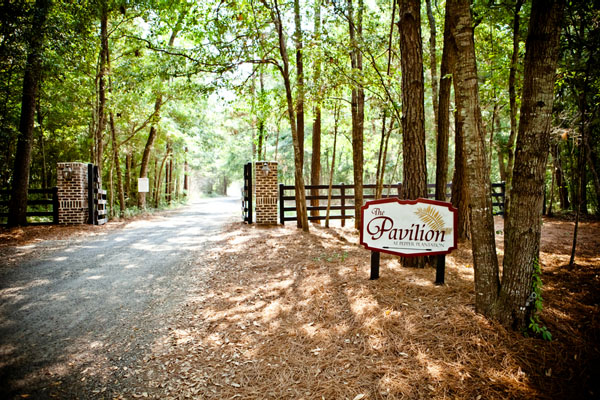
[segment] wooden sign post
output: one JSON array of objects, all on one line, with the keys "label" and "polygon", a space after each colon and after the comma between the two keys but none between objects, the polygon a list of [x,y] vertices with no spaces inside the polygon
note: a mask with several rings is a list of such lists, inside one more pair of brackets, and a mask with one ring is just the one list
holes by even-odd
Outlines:
[{"label": "wooden sign post", "polygon": [[362,213],[362,223],[360,231],[360,243],[367,249],[372,251],[371,258],[371,279],[377,279],[379,275],[379,253],[382,252],[407,257],[432,256],[437,255],[436,284],[443,284],[445,271],[445,255],[457,248],[457,240],[455,228],[457,224],[457,211],[450,203],[426,199],[408,200],[400,200],[396,198],[368,201],[361,209]]}]

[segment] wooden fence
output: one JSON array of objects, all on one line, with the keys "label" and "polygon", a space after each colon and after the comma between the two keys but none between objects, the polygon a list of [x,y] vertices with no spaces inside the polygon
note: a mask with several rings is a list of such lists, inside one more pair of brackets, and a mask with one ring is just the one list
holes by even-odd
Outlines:
[{"label": "wooden fence", "polygon": [[[27,205],[28,205],[27,217],[51,217],[51,220],[39,221],[40,220],[27,221],[31,225],[39,225],[58,224],[58,212],[59,208],[58,199],[58,188],[55,187],[47,189],[29,189]],[[11,191],[9,190],[0,190],[0,218],[0,224],[4,225],[7,223],[9,202]]]},{"label": "wooden fence", "polygon": [[[354,184],[342,184],[332,185],[332,193],[329,220],[341,220],[341,225],[345,226],[345,220],[354,218]],[[307,193],[306,197],[308,217],[309,221],[326,220],[326,213],[310,216],[311,211],[326,211],[329,185],[305,185]],[[297,220],[297,212],[295,200],[295,186],[279,184],[279,219],[281,224]],[[492,183],[492,204],[494,208],[494,215],[504,215],[505,183]],[[382,198],[400,197],[402,183],[384,185]],[[375,184],[364,184],[363,200],[370,200],[375,199]],[[435,184],[428,184],[428,198],[435,199]],[[319,200],[319,206],[310,206],[310,200]],[[311,189],[317,189],[320,193],[315,196],[309,194]],[[445,200],[449,201],[451,194],[447,191]],[[450,182],[447,186],[448,190],[452,187]]]}]

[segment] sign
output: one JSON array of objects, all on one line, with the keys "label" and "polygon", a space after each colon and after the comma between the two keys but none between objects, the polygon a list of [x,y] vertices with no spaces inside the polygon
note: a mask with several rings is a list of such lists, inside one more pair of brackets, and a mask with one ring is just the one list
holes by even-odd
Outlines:
[{"label": "sign", "polygon": [[138,178],[138,192],[149,192],[149,179],[147,178]]},{"label": "sign", "polygon": [[366,249],[409,257],[447,254],[457,248],[457,240],[455,228],[457,224],[457,211],[450,203],[426,199],[408,200],[400,200],[396,198],[369,201],[361,208],[362,216],[362,223],[360,233],[360,242]]}]

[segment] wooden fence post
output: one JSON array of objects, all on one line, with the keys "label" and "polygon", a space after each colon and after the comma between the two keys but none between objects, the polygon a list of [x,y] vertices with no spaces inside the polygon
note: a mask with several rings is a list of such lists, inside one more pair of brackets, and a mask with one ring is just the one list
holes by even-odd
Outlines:
[{"label": "wooden fence post", "polygon": [[285,225],[285,219],[284,202],[284,198],[283,200],[284,194],[284,184],[280,182],[279,187],[279,203],[280,223],[281,225]]},{"label": "wooden fence post", "polygon": [[52,200],[53,218],[53,222],[54,224],[58,224],[59,218],[59,210],[58,191],[58,187],[53,187],[52,190]]},{"label": "wooden fence post", "polygon": [[341,226],[344,227],[345,225],[345,188],[344,183],[341,183],[340,191],[341,195]]}]

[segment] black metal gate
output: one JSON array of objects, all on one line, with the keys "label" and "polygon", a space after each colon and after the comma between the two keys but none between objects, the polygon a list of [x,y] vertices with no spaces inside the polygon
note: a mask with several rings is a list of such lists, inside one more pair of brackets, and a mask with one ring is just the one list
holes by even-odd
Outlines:
[{"label": "black metal gate", "polygon": [[243,221],[249,223],[247,224],[252,224],[253,220],[253,211],[252,196],[253,192],[252,173],[252,163],[248,163],[244,165],[244,184],[242,196],[242,211]]},{"label": "black metal gate", "polygon": [[98,225],[104,225],[107,221],[107,212],[106,208],[107,200],[106,191],[101,188],[101,180],[99,174],[98,167],[93,164],[88,164],[88,194],[89,224]]}]

